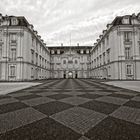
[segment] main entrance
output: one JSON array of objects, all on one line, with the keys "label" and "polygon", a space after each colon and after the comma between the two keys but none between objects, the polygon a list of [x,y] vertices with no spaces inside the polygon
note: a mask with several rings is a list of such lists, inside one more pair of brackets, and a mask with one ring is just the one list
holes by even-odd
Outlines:
[{"label": "main entrance", "polygon": [[64,79],[69,78],[78,78],[78,72],[76,71],[66,71],[68,72],[64,71],[63,73],[63,77]]},{"label": "main entrance", "polygon": [[68,78],[73,78],[73,72],[69,71],[71,72],[68,72]]}]

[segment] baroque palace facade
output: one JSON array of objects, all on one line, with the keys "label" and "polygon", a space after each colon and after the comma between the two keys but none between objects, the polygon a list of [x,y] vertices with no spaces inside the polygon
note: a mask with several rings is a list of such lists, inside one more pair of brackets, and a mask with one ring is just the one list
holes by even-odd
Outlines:
[{"label": "baroque palace facade", "polygon": [[7,16],[2,16],[0,13],[0,80],[3,81],[21,81],[28,80],[41,79],[50,78],[50,55],[49,51],[44,42],[41,38],[33,28],[33,25],[29,24],[27,20],[23,17]]},{"label": "baroque palace facade", "polygon": [[121,80],[126,79],[136,80],[140,80],[140,21],[140,13],[136,15],[135,14],[118,17],[115,18],[112,23],[107,25],[107,29],[103,31],[103,34],[99,36],[96,43],[92,46],[79,46],[79,43],[75,46],[62,46],[64,45],[58,46],[48,47],[34,29],[33,25],[29,24],[25,17],[7,16],[3,16],[0,13],[0,81],[21,81],[41,79],[58,78],[88,78],[111,79],[117,79]]},{"label": "baroque palace facade", "polygon": [[50,52],[51,56],[51,77],[54,78],[90,78],[90,52],[92,48],[91,46],[82,46],[76,45],[78,46],[69,46],[53,47],[49,47]]},{"label": "baroque palace facade", "polygon": [[135,14],[118,17],[115,18],[112,23],[107,25],[107,29],[103,31],[103,34],[99,36],[99,38],[95,44],[91,51],[91,78],[115,79],[124,80],[122,79],[140,80],[140,29],[140,13],[136,15]]}]

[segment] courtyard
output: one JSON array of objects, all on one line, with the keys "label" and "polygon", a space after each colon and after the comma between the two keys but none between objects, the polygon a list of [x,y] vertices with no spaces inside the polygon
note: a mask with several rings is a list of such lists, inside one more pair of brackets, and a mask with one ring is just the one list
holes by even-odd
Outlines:
[{"label": "courtyard", "polygon": [[47,80],[40,83],[31,84],[30,83],[31,87],[24,86],[23,89],[12,91],[7,94],[0,95],[0,140],[140,140],[140,92],[126,89],[109,85],[89,79],[58,79],[56,80]]}]

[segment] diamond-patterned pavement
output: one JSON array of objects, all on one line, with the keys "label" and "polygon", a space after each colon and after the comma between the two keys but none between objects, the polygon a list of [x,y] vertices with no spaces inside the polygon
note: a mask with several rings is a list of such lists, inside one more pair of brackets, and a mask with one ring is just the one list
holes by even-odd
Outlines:
[{"label": "diamond-patterned pavement", "polygon": [[101,113],[90,110],[84,108],[78,107],[74,107],[76,108],[72,108],[59,113],[55,114],[52,116],[51,117],[57,121],[61,123],[74,130],[78,133],[83,134],[89,130],[89,129],[93,127],[106,117],[106,115],[102,114]]},{"label": "diamond-patterned pavement", "polygon": [[84,94],[79,96],[82,97],[90,99],[95,99],[101,97],[101,95],[95,94],[91,94],[87,93],[89,94]]},{"label": "diamond-patterned pavement", "polygon": [[24,108],[29,107],[23,103],[19,102],[15,102],[13,103],[9,103],[2,105],[0,105],[0,114],[2,114],[10,112]]},{"label": "diamond-patterned pavement", "polygon": [[80,105],[82,107],[96,111],[101,113],[108,114],[109,114],[116,110],[119,106],[114,104],[108,103],[97,101],[93,100],[95,101],[91,101],[84,104]]},{"label": "diamond-patterned pavement", "polygon": [[11,130],[21,126],[24,125],[28,124],[32,122],[46,117],[47,116],[43,114],[32,108],[25,108],[20,110],[19,110],[8,113],[7,113],[0,115],[1,124],[0,127],[0,132],[3,133],[1,132],[6,132],[7,130]]},{"label": "diamond-patterned pavement", "polygon": [[35,98],[27,100],[22,101],[23,103],[28,105],[31,106],[36,106],[42,104],[48,103],[56,100],[46,97],[38,97],[40,98]]},{"label": "diamond-patterned pavement", "polygon": [[52,102],[44,104],[38,105],[39,106],[34,106],[35,109],[49,116],[56,113],[67,109],[73,107],[73,106],[68,104],[56,101]]},{"label": "diamond-patterned pavement", "polygon": [[57,100],[70,97],[72,96],[70,95],[63,94],[59,93],[61,94],[51,95],[50,94],[49,98],[56,99]]},{"label": "diamond-patterned pavement", "polygon": [[80,97],[68,97],[70,98],[66,98],[58,101],[60,101],[68,104],[76,105],[74,106],[78,105],[83,104],[87,102],[92,100],[93,99],[88,99]]},{"label": "diamond-patterned pavement", "polygon": [[110,103],[118,105],[122,105],[130,100],[126,99],[119,98],[117,97],[118,98],[115,97],[106,96],[98,98],[95,100],[103,102]]},{"label": "diamond-patterned pavement", "polygon": [[91,79],[66,79],[62,80],[59,79],[55,80],[49,80],[40,85],[32,87],[5,95],[0,96],[0,140],[7,140],[11,139],[16,140],[23,140],[27,139],[34,140],[101,140],[140,140],[140,93],[116,87],[103,84],[98,82]]},{"label": "diamond-patterned pavement", "polygon": [[110,115],[116,118],[124,120],[135,123],[135,124],[139,124],[140,126],[140,109],[131,108],[129,107],[123,106],[119,108],[111,114]]},{"label": "diamond-patterned pavement", "polygon": [[108,117],[106,118],[102,121],[99,123],[94,127],[88,131],[85,135],[87,137],[91,140],[139,140],[140,138],[140,134],[139,129],[140,131],[140,126],[132,123],[111,117]]}]

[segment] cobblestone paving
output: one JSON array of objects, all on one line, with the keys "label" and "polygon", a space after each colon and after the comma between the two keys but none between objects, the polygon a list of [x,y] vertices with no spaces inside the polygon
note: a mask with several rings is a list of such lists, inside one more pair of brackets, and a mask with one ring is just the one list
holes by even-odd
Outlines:
[{"label": "cobblestone paving", "polygon": [[133,91],[108,85],[95,81],[91,79],[59,79],[55,80],[43,81],[41,85],[36,86],[25,89],[15,92],[0,96],[0,140],[140,140],[140,93]]}]

